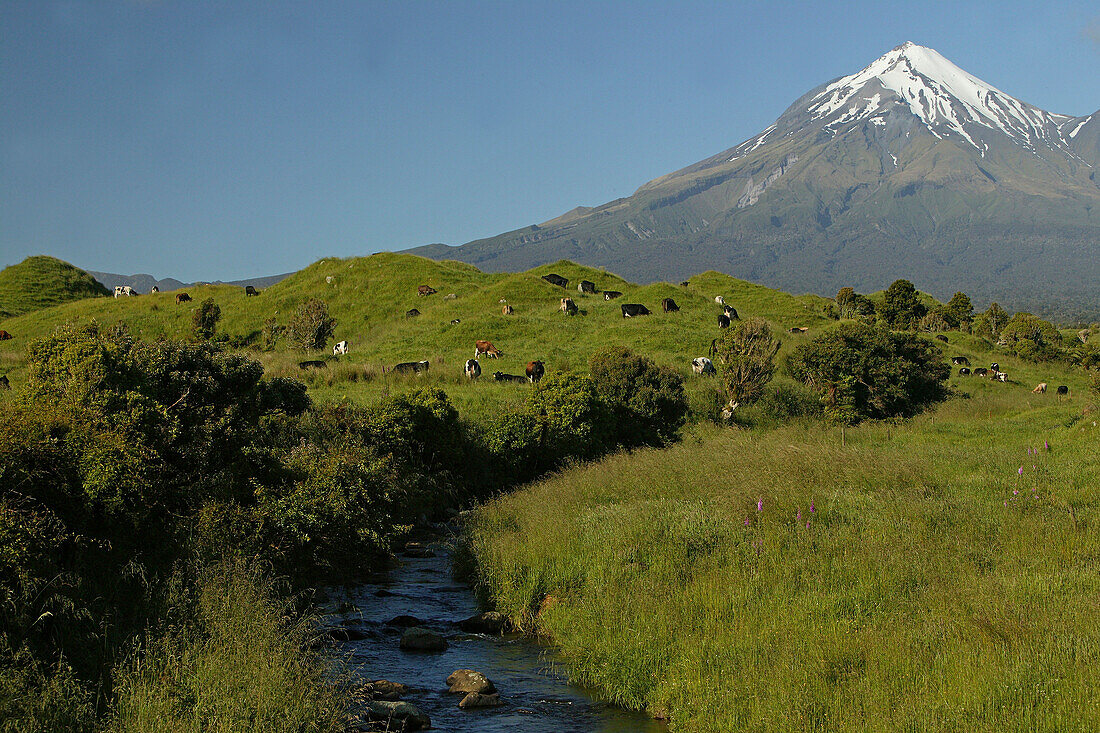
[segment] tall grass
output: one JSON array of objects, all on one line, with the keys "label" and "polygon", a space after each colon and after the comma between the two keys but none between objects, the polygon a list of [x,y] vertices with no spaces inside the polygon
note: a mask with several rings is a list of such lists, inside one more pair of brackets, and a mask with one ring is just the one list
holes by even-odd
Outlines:
[{"label": "tall grass", "polygon": [[195,599],[187,605],[193,615],[149,644],[124,671],[118,687],[116,710],[108,729],[114,733],[212,733],[247,730],[296,733],[346,730],[347,714],[345,703],[327,673],[330,662],[313,650],[314,627],[308,618],[297,618],[270,580],[257,570],[239,563],[208,572]]},{"label": "tall grass", "polygon": [[873,424],[843,431],[812,423],[756,432],[700,428],[674,449],[625,455],[568,471],[484,507],[469,531],[482,591],[502,609],[562,646],[574,676],[620,704],[671,714],[674,731],[1091,730],[1100,718],[1100,586],[1095,560],[1100,557],[1100,435],[1092,417],[1081,418],[1083,402],[1023,399],[1021,390],[984,390],[974,400],[957,399],[910,422]]}]

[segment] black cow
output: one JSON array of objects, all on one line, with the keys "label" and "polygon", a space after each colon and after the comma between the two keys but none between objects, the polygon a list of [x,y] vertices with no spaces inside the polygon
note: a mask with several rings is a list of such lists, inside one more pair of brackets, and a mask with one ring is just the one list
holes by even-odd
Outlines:
[{"label": "black cow", "polygon": [[1064,396],[1068,395],[1068,386],[1064,385],[1059,385],[1056,390],[1057,395]]},{"label": "black cow", "polygon": [[969,376],[971,375],[971,371],[969,368],[965,367],[961,367],[959,370],[959,375],[962,376]]},{"label": "black cow", "polygon": [[969,366],[970,364],[967,358],[963,356],[956,356],[952,358],[952,364],[954,365]]},{"label": "black cow", "polygon": [[941,341],[945,343],[949,343],[948,337],[944,335],[940,334],[939,334],[934,337],[934,338]]},{"label": "black cow", "polygon": [[457,319],[457,318],[450,321],[450,325],[457,325],[460,323],[460,319]]},{"label": "black cow", "polygon": [[408,318],[414,318],[420,316],[421,314],[419,310],[414,308],[406,312],[405,317]]},{"label": "black cow", "polygon": [[723,314],[719,314],[717,318],[719,328],[724,329],[729,328],[731,321],[727,315]]},{"label": "black cow", "polygon": [[8,377],[5,375],[0,376],[0,390],[10,390],[10,383]]},{"label": "black cow", "polygon": [[297,363],[300,369],[315,369],[326,368],[327,366],[326,362],[322,360],[310,360]]},{"label": "black cow", "polygon": [[729,305],[724,305],[724,314],[729,317],[731,321],[735,320],[739,320],[739,316],[735,308]]},{"label": "black cow", "polygon": [[973,371],[974,376],[984,377],[988,376],[988,370],[983,367],[979,368],[975,368]]},{"label": "black cow", "polygon": [[645,316],[650,315],[650,312],[646,306],[639,304],[622,304],[621,307],[622,317],[625,318],[639,316]]},{"label": "black cow", "polygon": [[680,284],[681,287],[688,287],[689,285],[689,281],[682,281]]},{"label": "black cow", "polygon": [[552,284],[563,288],[567,287],[569,281],[565,278],[553,273],[545,275],[541,278]]},{"label": "black cow", "polygon": [[680,310],[679,306],[675,303],[674,299],[670,298],[666,298],[662,300],[662,307],[665,312],[676,312]]},{"label": "black cow", "polygon": [[245,292],[246,296],[257,296],[261,293],[253,286],[249,285],[245,287]]},{"label": "black cow", "polygon": [[583,293],[596,294],[596,288],[594,283],[586,280],[581,280],[578,286],[578,291]]},{"label": "black cow", "polygon": [[604,291],[604,296],[606,301],[609,301],[615,298],[622,296],[622,292],[616,291]]},{"label": "black cow", "polygon": [[524,383],[528,381],[528,377],[524,376],[505,374],[499,371],[498,371],[493,374],[493,380],[498,381],[517,382]]},{"label": "black cow", "polygon": [[415,362],[401,363],[394,366],[392,370],[393,372],[402,373],[414,373],[418,374],[428,371],[430,365],[428,361]]}]

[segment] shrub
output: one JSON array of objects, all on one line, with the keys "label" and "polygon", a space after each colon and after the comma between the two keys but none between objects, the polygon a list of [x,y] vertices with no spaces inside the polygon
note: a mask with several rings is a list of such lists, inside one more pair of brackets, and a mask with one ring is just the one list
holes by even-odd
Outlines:
[{"label": "shrub", "polygon": [[590,360],[590,371],[596,394],[606,407],[611,418],[609,440],[625,446],[659,445],[670,441],[685,421],[688,408],[681,375],[666,367],[659,367],[646,357],[635,354],[626,347],[613,347],[593,355]]},{"label": "shrub", "polygon": [[1029,313],[1019,312],[1011,318],[1000,333],[998,344],[1021,358],[1033,361],[1046,361],[1059,358],[1064,355],[1061,334],[1054,325]]},{"label": "shrub", "polygon": [[775,372],[775,357],[781,344],[773,335],[766,321],[761,318],[751,318],[738,322],[734,327],[727,330],[715,343],[720,375],[727,397],[730,401],[745,404],[750,403],[761,395]]},{"label": "shrub", "polygon": [[972,325],[972,332],[976,335],[995,341],[1009,320],[1009,314],[998,303],[992,302],[988,309],[974,318]]},{"label": "shrub", "polygon": [[591,458],[607,451],[608,435],[608,418],[604,405],[599,398],[592,378],[569,372],[560,372],[544,378],[536,384],[528,398],[526,407],[542,427],[541,454],[540,466],[544,471],[567,457]]},{"label": "shrub", "polygon": [[917,324],[917,329],[923,332],[931,333],[948,330],[950,328],[957,327],[958,321],[954,321],[953,327],[946,316],[950,315],[943,307],[938,307],[928,312]]},{"label": "shrub", "polygon": [[828,416],[842,422],[856,422],[864,418],[881,418],[911,415],[948,395],[945,383],[951,370],[943,361],[942,352],[931,342],[914,334],[899,334],[861,324],[842,324],[836,328],[799,347],[788,359],[788,371],[793,378],[806,384],[818,394]]},{"label": "shrub", "polygon": [[1088,379],[1088,388],[1092,394],[1100,397],[1100,369],[1090,369]]},{"label": "shrub", "polygon": [[210,340],[214,335],[221,316],[220,308],[215,302],[213,298],[206,298],[192,314],[192,328],[195,335],[202,339]]},{"label": "shrub", "polygon": [[914,285],[909,280],[899,279],[890,285],[884,293],[884,301],[878,312],[889,327],[900,330],[913,329],[927,311],[926,306],[921,302]]},{"label": "shrub", "polygon": [[839,317],[846,319],[863,320],[874,319],[876,310],[874,302],[865,296],[857,293],[850,287],[844,287],[839,290],[836,296],[836,303]]},{"label": "shrub", "polygon": [[261,337],[264,351],[269,351],[274,350],[279,339],[284,335],[286,328],[278,323],[274,317],[270,317],[264,321],[261,332]]},{"label": "shrub", "polygon": [[301,350],[322,349],[332,337],[335,329],[336,320],[329,315],[325,301],[318,298],[312,298],[299,307],[287,327],[287,333],[293,345]]}]

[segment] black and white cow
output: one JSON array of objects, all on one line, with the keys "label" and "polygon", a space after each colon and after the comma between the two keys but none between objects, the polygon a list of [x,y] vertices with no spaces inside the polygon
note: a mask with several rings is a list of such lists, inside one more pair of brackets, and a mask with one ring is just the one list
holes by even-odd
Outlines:
[{"label": "black and white cow", "polygon": [[969,361],[966,357],[962,356],[953,356],[952,359],[952,365],[961,366],[968,366],[970,365]]},{"label": "black and white cow", "polygon": [[716,370],[711,359],[704,357],[697,357],[692,360],[692,369],[694,374],[699,375],[704,375],[715,374]]},{"label": "black and white cow", "polygon": [[732,321],[739,320],[739,316],[735,308],[729,305],[724,305],[724,314]]},{"label": "black and white cow", "polygon": [[429,370],[430,363],[426,361],[401,363],[394,366],[392,370],[393,372],[404,373],[411,373],[420,374]]},{"label": "black and white cow", "polygon": [[623,292],[617,291],[604,291],[605,301],[609,301],[615,298],[621,297]]},{"label": "black and white cow", "polygon": [[641,304],[622,304],[621,307],[622,317],[626,318],[638,316],[646,316],[651,314],[647,307]]},{"label": "black and white cow", "polygon": [[493,379],[496,381],[502,381],[526,383],[529,379],[525,376],[505,374],[499,371],[498,371],[493,374]]},{"label": "black and white cow", "polygon": [[344,355],[348,354],[348,342],[344,340],[335,344],[333,348],[333,356]]},{"label": "black and white cow", "polygon": [[474,359],[469,359],[465,362],[464,369],[464,373],[467,378],[472,379],[476,379],[480,377],[482,372],[479,362]]},{"label": "black and white cow", "polygon": [[590,281],[585,280],[581,280],[578,285],[578,292],[583,293],[592,294],[596,294],[596,287],[594,283]]},{"label": "black and white cow", "polygon": [[569,280],[559,275],[552,273],[545,275],[541,278],[552,284],[563,288],[567,287]]}]

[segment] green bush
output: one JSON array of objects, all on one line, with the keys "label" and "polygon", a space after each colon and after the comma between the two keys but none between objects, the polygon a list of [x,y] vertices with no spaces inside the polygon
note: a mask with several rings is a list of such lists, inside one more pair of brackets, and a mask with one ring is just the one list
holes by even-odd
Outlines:
[{"label": "green bush", "polygon": [[212,298],[206,298],[192,314],[192,325],[193,331],[198,338],[209,340],[214,336],[221,314],[220,308]]},{"label": "green bush", "polygon": [[927,308],[921,301],[913,283],[907,280],[899,279],[890,285],[885,291],[883,303],[879,310],[879,314],[887,325],[892,328],[902,330],[915,328],[927,312]]},{"label": "green bush", "polygon": [[292,344],[300,350],[320,349],[324,348],[335,332],[336,319],[330,316],[325,301],[318,298],[311,298],[299,307],[287,327],[287,334]]},{"label": "green bush", "polygon": [[1036,362],[1054,360],[1064,356],[1063,341],[1061,334],[1054,325],[1028,313],[1020,312],[1013,315],[999,335],[998,345],[1004,347],[1020,358]]},{"label": "green bush", "polygon": [[882,418],[911,415],[947,396],[946,382],[951,370],[943,361],[942,352],[931,342],[914,334],[895,333],[862,324],[842,324],[836,328],[799,347],[787,360],[788,372],[794,379],[807,385],[818,394],[828,416],[838,421],[852,423],[864,418]]},{"label": "green bush", "polygon": [[600,400],[591,377],[569,372],[562,372],[546,377],[536,384],[527,401],[527,410],[543,428],[542,432],[540,468],[548,469],[567,457],[589,458],[600,455],[608,449],[608,418],[604,404]]},{"label": "green bush", "polygon": [[780,341],[774,337],[766,321],[761,318],[750,318],[739,322],[716,340],[714,345],[720,378],[724,386],[727,399],[731,402],[746,404],[753,402],[763,394],[765,386],[770,382],[775,370],[775,357],[780,347]]},{"label": "green bush", "polygon": [[611,422],[608,429],[608,440],[629,447],[643,445],[661,445],[672,440],[686,419],[688,404],[681,375],[668,368],[658,366],[646,357],[635,354],[626,347],[613,347],[593,355],[590,360],[590,371],[595,394],[607,409]]}]

